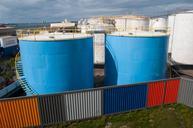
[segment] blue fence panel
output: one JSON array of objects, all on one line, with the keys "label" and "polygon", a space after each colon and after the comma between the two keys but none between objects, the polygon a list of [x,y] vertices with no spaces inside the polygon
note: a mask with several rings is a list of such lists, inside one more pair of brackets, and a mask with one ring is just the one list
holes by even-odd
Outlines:
[{"label": "blue fence panel", "polygon": [[134,85],[136,86],[118,87],[114,88],[110,88],[104,89],[104,114],[110,114],[115,113],[124,112],[136,109],[143,108],[146,106],[147,89],[147,85]]}]

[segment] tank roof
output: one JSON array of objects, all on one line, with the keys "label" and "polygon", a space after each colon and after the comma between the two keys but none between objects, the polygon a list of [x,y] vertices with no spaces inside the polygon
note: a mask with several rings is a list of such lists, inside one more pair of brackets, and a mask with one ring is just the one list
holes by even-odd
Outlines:
[{"label": "tank roof", "polygon": [[93,36],[89,34],[75,33],[42,33],[44,34],[33,35],[24,37],[19,39],[19,40],[34,41],[54,41],[69,40],[82,39],[91,37]]},{"label": "tank roof", "polygon": [[140,16],[131,15],[128,15],[124,16],[118,16],[114,19],[130,19],[143,20],[148,20],[149,18],[150,17]]},{"label": "tank roof", "polygon": [[170,34],[162,32],[158,32],[144,31],[130,31],[126,32],[115,32],[108,35],[118,36],[122,36],[137,37],[154,37],[167,36]]}]

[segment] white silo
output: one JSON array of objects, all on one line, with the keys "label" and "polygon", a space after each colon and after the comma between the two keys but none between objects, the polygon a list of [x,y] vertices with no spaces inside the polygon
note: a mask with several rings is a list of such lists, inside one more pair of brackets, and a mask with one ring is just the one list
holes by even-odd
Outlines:
[{"label": "white silo", "polygon": [[150,21],[150,30],[155,31],[161,31],[166,32],[167,30],[167,26],[168,22],[167,18],[161,17],[157,18],[152,18]]},{"label": "white silo", "polygon": [[145,31],[149,29],[149,18],[140,16],[119,16],[113,19],[115,19],[115,26],[118,32],[119,31],[131,31],[135,30],[135,31],[137,30],[142,31],[140,30],[144,31],[145,29]]},{"label": "white silo", "polygon": [[171,51],[172,53],[172,58],[175,62],[188,65],[193,65],[193,36],[192,32],[193,28],[193,13],[192,11],[188,11],[188,12],[179,13],[174,16],[174,20],[173,25],[174,26],[173,31],[173,35]]},{"label": "white silo", "polygon": [[169,44],[168,53],[171,53],[172,51],[173,41],[174,31],[175,19],[175,15],[171,15],[169,16],[168,17],[168,28],[170,35],[169,40]]}]

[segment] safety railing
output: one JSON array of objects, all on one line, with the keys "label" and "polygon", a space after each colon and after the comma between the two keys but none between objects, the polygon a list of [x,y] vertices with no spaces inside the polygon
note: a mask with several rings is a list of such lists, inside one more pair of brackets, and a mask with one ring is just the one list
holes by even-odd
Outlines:
[{"label": "safety railing", "polygon": [[37,95],[38,93],[33,89],[32,88],[27,82],[24,76],[23,71],[22,64],[20,56],[20,53],[18,52],[15,57],[15,65],[16,77],[19,83],[19,84],[25,92],[29,95]]},{"label": "safety railing", "polygon": [[158,31],[165,33],[170,34],[170,28],[166,27],[167,28],[158,28],[146,26],[136,27],[135,26],[133,27],[130,26],[125,28],[119,27],[119,28],[112,26],[114,27],[100,28],[96,28],[92,26],[87,26],[83,28],[53,28],[49,27],[43,28],[25,29],[17,30],[17,34],[19,38],[22,38],[26,36],[33,36],[41,34],[50,33],[58,32],[63,33],[84,33],[91,34],[95,32],[95,31],[99,31],[103,30],[104,32],[104,33],[121,32],[135,32],[133,33],[140,31],[147,31],[154,32]]},{"label": "safety railing", "polygon": [[[181,103],[193,107],[193,102],[189,99],[193,98],[193,84],[192,80],[177,78],[173,78],[171,79],[163,80],[140,83],[129,85],[115,86],[98,88],[83,90],[67,92],[55,94],[42,95],[38,95],[31,97],[25,97],[6,99],[1,99],[0,102],[0,123],[0,127],[6,128],[11,127],[28,127],[45,126],[53,124],[61,124],[70,121],[74,121],[78,120],[89,119],[99,117],[103,115],[108,115],[121,113],[136,110],[158,106],[165,104]],[[185,87],[184,80],[189,82]]]}]

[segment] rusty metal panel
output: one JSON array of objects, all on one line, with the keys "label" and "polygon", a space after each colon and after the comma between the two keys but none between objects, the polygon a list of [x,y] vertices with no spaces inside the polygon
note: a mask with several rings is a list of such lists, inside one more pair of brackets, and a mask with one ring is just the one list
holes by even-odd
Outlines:
[{"label": "rusty metal panel", "polygon": [[186,105],[190,107],[193,107],[193,80],[187,79],[181,79],[180,84],[178,99],[178,103],[180,103]]},{"label": "rusty metal panel", "polygon": [[12,128],[12,127],[16,128],[27,127],[31,127],[40,126],[41,121],[40,120],[40,116],[38,106],[38,101],[37,97],[29,97],[27,98],[21,98],[17,99],[5,100],[0,101],[0,121],[2,126],[0,127],[5,128]]},{"label": "rusty metal panel", "polygon": [[84,119],[90,118],[97,117],[102,115],[102,90],[91,90],[93,91],[89,91],[77,92],[65,94],[66,108],[67,119],[68,121]]},{"label": "rusty metal panel", "polygon": [[43,125],[54,124],[61,123],[66,121],[65,112],[65,100],[64,95],[47,95],[43,96],[39,96],[39,101],[41,113],[42,121]]},{"label": "rusty metal panel", "polygon": [[175,79],[173,80],[168,80],[166,81],[165,90],[165,95],[164,102],[165,104],[176,103],[177,101],[178,93],[180,82],[180,80],[179,79]]},{"label": "rusty metal panel", "polygon": [[151,107],[158,106],[163,104],[164,97],[164,93],[165,89],[164,90],[165,84],[165,82],[163,81],[159,81],[161,82],[156,82],[150,83],[148,84],[148,88],[147,103],[147,107]]}]

